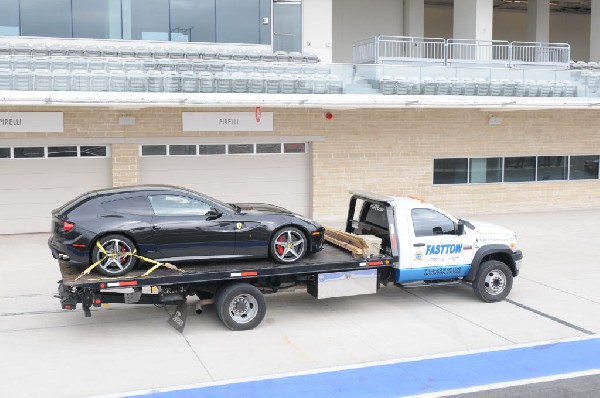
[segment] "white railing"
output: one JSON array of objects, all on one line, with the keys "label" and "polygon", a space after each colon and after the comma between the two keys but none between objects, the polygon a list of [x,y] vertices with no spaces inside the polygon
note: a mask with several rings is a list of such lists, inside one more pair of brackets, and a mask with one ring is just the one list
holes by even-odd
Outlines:
[{"label": "white railing", "polygon": [[509,42],[496,40],[489,41],[462,39],[448,39],[446,42],[447,50],[446,59],[447,65],[454,64],[477,63],[475,64],[495,65],[505,67],[509,67],[511,54]]},{"label": "white railing", "polygon": [[423,62],[445,65],[445,40],[436,38],[424,38],[397,36],[377,36],[374,47],[377,51],[378,63],[393,63],[397,60],[402,60],[402,62],[411,62],[416,63]]},{"label": "white railing", "polygon": [[512,64],[525,66],[538,65],[555,66],[560,67],[564,66],[568,67],[570,60],[570,45],[565,43],[552,43],[530,42],[512,42]]},{"label": "white railing", "polygon": [[471,64],[514,68],[539,67],[550,67],[560,69],[568,69],[570,60],[570,45],[565,43],[513,42],[495,40],[487,41],[464,39],[446,39],[394,36],[377,36],[353,43],[353,63],[358,64],[413,64],[418,63],[430,65],[448,65]]}]

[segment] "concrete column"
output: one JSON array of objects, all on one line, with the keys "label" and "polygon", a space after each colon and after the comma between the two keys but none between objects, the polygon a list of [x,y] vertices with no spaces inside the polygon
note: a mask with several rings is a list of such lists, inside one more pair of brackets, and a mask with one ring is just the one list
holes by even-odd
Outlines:
[{"label": "concrete column", "polygon": [[332,0],[303,0],[302,5],[303,47],[303,51],[317,54],[323,63],[332,63],[333,14],[332,9]]},{"label": "concrete column", "polygon": [[550,9],[549,0],[529,0],[528,2],[527,17],[528,22],[527,29],[527,40],[531,42],[542,42],[546,43],[549,42],[549,31]]},{"label": "concrete column", "polygon": [[424,0],[404,0],[404,8],[403,13],[404,25],[403,30],[405,36],[414,37],[424,37]]},{"label": "concrete column", "polygon": [[591,15],[590,38],[590,54],[589,61],[600,62],[600,0],[591,0]]},{"label": "concrete column", "polygon": [[492,40],[493,10],[493,0],[454,0],[453,33],[453,38],[458,39],[486,40],[488,41]]}]

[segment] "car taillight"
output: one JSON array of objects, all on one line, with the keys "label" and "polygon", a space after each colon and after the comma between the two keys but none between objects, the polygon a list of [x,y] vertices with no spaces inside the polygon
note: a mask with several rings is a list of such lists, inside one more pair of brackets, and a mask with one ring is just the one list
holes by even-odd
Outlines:
[{"label": "car taillight", "polygon": [[64,232],[68,232],[72,230],[74,228],[75,224],[68,222],[65,221],[63,224],[63,228]]}]

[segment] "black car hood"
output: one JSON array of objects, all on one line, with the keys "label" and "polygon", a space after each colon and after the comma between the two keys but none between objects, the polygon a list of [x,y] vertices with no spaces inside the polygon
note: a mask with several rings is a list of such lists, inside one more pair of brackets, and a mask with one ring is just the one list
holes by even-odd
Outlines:
[{"label": "black car hood", "polygon": [[236,203],[235,205],[239,206],[242,212],[249,214],[294,214],[294,213],[284,208],[269,204],[261,203]]}]

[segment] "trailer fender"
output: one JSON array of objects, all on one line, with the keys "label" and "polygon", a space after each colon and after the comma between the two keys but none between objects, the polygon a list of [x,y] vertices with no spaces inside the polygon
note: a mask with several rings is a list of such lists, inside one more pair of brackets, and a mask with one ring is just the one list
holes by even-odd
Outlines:
[{"label": "trailer fender", "polygon": [[471,263],[471,268],[468,274],[464,279],[466,281],[474,281],[480,266],[484,261],[492,259],[500,261],[506,264],[510,269],[514,277],[517,276],[518,272],[513,256],[513,251],[508,245],[498,244],[492,244],[488,245],[485,245],[478,249]]}]

